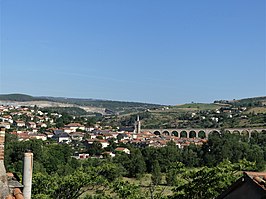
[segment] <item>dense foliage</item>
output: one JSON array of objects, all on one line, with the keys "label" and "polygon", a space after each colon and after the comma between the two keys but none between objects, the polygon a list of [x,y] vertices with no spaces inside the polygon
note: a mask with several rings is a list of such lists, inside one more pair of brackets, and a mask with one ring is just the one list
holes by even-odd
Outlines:
[{"label": "dense foliage", "polygon": [[34,97],[28,95],[22,94],[1,94],[0,96],[0,100],[16,101],[29,101],[34,100]]},{"label": "dense foliage", "polygon": [[245,99],[237,100],[233,100],[229,101],[227,100],[218,100],[213,103],[221,103],[230,104],[236,106],[243,106],[247,107],[256,106],[260,106],[266,101],[266,97],[264,96],[262,97],[246,98]]},{"label": "dense foliage", "polygon": [[[158,148],[138,148],[131,145],[127,145],[131,152],[129,155],[124,153],[117,153],[115,158],[78,160],[71,157],[73,153],[71,146],[64,144],[57,144],[50,141],[31,140],[19,142],[14,136],[7,134],[6,139],[5,162],[7,170],[14,172],[21,176],[23,153],[28,150],[34,152],[34,161],[33,198],[77,198],[81,197],[90,198],[163,198],[163,187],[170,186],[174,188],[173,193],[169,198],[210,198],[217,195],[239,177],[239,171],[246,170],[260,170],[265,169],[266,147],[266,133],[264,132],[250,139],[234,134],[211,135],[207,143],[202,146],[191,145],[180,150],[173,142],[169,142],[166,147]],[[143,192],[138,184],[125,183],[121,177],[126,177],[142,179],[145,173],[151,173],[151,182],[148,186],[149,189]],[[208,189],[202,192],[203,187],[212,184]]]},{"label": "dense foliage", "polygon": [[178,183],[177,184],[174,195],[169,198],[174,199],[204,199],[213,198],[217,196],[235,181],[239,176],[237,171],[244,170],[249,170],[254,168],[253,164],[244,160],[238,163],[232,164],[228,161],[224,161],[220,163],[215,167],[207,168],[209,167],[203,167],[198,170],[193,170],[188,172],[184,171],[181,175],[183,181]]}]

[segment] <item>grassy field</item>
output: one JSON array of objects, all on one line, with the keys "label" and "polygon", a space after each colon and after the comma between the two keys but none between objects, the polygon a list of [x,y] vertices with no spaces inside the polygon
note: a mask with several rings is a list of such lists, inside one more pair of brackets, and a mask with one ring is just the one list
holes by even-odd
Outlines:
[{"label": "grassy field", "polygon": [[[149,195],[149,191],[151,183],[151,174],[145,174],[142,178],[138,179],[134,178],[128,178],[124,177],[123,180],[136,185],[140,186],[143,193],[143,195]],[[156,186],[156,193],[162,193],[163,197],[164,196],[172,195],[173,193],[172,191],[173,187],[169,186],[167,186],[165,181],[165,177],[163,174],[162,179],[162,183],[160,185]]]},{"label": "grassy field", "polygon": [[179,105],[175,106],[175,108],[184,109],[189,109],[204,110],[211,110],[218,109],[222,107],[222,105],[215,104],[211,103],[212,104],[202,103],[190,103],[192,104],[187,104]]},{"label": "grassy field", "polygon": [[210,103],[212,104],[198,103],[193,103],[189,104],[185,104],[173,106],[167,107],[169,108],[162,108],[155,110],[149,112],[156,113],[172,113],[189,112],[198,111],[209,110],[213,110],[218,109],[225,106],[225,105],[220,104],[216,104]]},{"label": "grassy field", "polygon": [[[122,180],[125,182],[139,186],[141,190],[141,195],[146,197],[149,198],[150,198],[150,192],[151,178],[151,174],[145,174],[145,175],[140,178],[141,179],[123,177]],[[169,186],[167,186],[165,180],[165,176],[162,176],[162,184],[155,186],[155,192],[153,193],[160,193],[164,196],[172,195],[173,193],[172,191],[173,187]],[[110,195],[115,198],[116,198],[116,194],[111,191],[111,190],[108,189],[104,191],[106,195]],[[82,195],[81,198],[83,198],[87,195],[93,196],[91,195],[96,195],[96,192],[94,191],[88,191]],[[103,189],[104,189],[104,187],[100,188]]]},{"label": "grassy field", "polygon": [[245,113],[256,113],[254,114],[262,113],[266,113],[266,107],[256,107],[248,109]]}]

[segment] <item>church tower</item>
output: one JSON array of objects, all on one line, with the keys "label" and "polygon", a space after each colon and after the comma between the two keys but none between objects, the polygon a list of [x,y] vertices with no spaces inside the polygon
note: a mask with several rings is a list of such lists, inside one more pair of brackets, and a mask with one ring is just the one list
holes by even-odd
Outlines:
[{"label": "church tower", "polygon": [[139,118],[139,116],[137,116],[137,119],[135,123],[135,133],[139,134],[141,131],[141,122]]}]

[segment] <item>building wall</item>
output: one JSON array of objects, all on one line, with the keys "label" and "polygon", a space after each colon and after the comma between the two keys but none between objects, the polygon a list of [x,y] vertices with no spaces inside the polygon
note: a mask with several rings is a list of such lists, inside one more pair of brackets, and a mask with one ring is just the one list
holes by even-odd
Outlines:
[{"label": "building wall", "polygon": [[0,198],[3,199],[7,196],[9,191],[8,188],[6,172],[4,164],[4,150],[5,134],[5,130],[4,128],[0,128]]}]

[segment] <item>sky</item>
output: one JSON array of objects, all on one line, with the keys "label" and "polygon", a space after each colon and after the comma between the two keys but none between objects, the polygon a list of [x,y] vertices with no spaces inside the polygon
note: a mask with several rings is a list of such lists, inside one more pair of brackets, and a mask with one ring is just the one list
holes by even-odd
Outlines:
[{"label": "sky", "polygon": [[22,0],[0,0],[1,12],[0,93],[22,93],[34,96],[53,96],[102,99],[166,104],[170,105],[193,102],[211,102],[222,99],[236,99],[266,95],[266,38],[265,0],[224,0],[220,1],[208,0],[131,0]]}]

